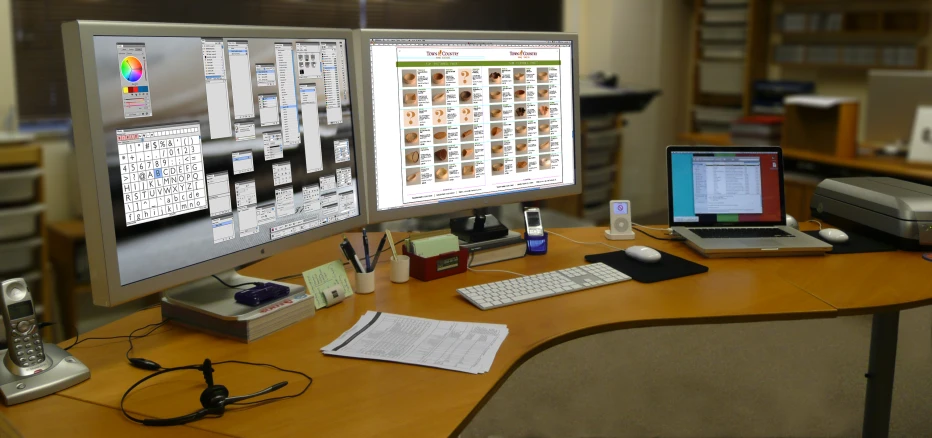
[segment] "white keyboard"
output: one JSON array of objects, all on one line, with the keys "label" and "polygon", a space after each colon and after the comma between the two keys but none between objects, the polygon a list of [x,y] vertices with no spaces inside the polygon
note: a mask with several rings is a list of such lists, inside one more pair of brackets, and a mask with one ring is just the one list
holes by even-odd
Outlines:
[{"label": "white keyboard", "polygon": [[597,287],[629,280],[631,277],[602,263],[595,263],[581,266],[523,277],[457,289],[458,293],[482,310],[486,310]]}]

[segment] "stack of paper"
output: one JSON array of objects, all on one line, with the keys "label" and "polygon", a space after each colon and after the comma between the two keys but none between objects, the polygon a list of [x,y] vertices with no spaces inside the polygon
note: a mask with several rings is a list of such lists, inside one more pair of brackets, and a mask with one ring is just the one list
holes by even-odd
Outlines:
[{"label": "stack of paper", "polygon": [[349,330],[345,332],[334,341],[321,349],[323,353],[329,355],[389,361],[440,368],[476,374],[488,372],[498,350],[508,333],[507,326],[498,324],[472,323],[426,319],[386,313],[369,311]]}]

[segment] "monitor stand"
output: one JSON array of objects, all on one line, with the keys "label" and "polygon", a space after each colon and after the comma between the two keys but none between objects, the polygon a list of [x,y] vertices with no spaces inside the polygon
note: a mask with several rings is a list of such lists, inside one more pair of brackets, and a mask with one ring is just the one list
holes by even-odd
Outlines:
[{"label": "monitor stand", "polygon": [[506,237],[509,231],[507,227],[501,224],[494,216],[490,214],[484,209],[474,209],[473,216],[450,219],[450,224],[451,232],[464,242],[469,243],[483,242]]},{"label": "monitor stand", "polygon": [[[263,305],[252,307],[237,303],[234,298],[234,294],[239,291],[249,289],[252,285],[232,289],[224,285],[211,276],[209,276],[166,290],[163,294],[163,301],[221,319],[230,320],[237,320],[252,312],[262,309]],[[233,285],[256,282],[266,283],[271,282],[285,286],[290,289],[289,296],[304,292],[306,288],[304,286],[239,275],[234,269],[215,274],[227,284]]]}]

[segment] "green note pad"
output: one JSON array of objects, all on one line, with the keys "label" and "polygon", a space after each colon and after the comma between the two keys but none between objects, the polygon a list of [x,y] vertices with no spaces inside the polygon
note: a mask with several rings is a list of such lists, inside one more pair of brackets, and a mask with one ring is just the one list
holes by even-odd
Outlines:
[{"label": "green note pad", "polygon": [[427,258],[459,250],[459,241],[456,235],[450,234],[445,234],[434,236],[412,241],[413,252],[420,257]]},{"label": "green note pad", "polygon": [[307,286],[308,292],[313,296],[316,310],[327,306],[323,292],[331,287],[339,285],[343,290],[346,297],[353,296],[353,291],[346,273],[344,266],[341,261],[337,260],[331,262],[303,272],[303,276]]}]

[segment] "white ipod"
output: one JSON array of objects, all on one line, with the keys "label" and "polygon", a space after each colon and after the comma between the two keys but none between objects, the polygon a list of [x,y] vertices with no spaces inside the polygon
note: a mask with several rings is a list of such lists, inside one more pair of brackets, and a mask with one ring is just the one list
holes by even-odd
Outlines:
[{"label": "white ipod", "polygon": [[635,237],[632,227],[630,208],[630,201],[626,200],[613,200],[609,202],[610,212],[610,228],[605,231],[605,237],[610,240],[633,240]]}]

